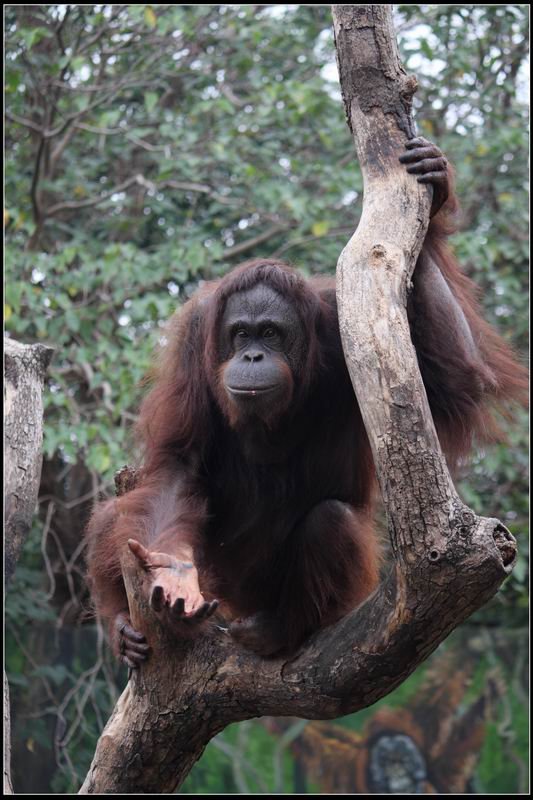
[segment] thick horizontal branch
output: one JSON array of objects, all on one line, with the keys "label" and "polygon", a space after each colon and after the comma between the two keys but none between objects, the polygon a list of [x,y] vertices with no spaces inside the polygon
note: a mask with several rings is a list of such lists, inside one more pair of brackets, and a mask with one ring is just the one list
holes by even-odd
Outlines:
[{"label": "thick horizontal branch", "polygon": [[298,716],[309,719],[331,719],[360,710],[392,691],[436,648],[443,638],[493,594],[495,583],[501,582],[509,572],[496,541],[499,522],[493,519],[476,531],[469,562],[477,590],[465,591],[463,576],[458,576],[451,562],[446,572],[427,564],[429,578],[425,594],[415,597],[406,586],[400,570],[396,568],[367,602],[335,625],[316,633],[293,660],[261,658],[237,646],[226,631],[214,626],[208,634],[195,642],[175,642],[161,625],[149,606],[146,578],[129,552],[124,556],[124,569],[133,624],[143,623],[153,655],[138,673],[133,673],[99,741],[91,767],[80,793],[141,793],[155,791],[169,793],[179,786],[203,751],[208,741],[231,723],[263,715]]}]

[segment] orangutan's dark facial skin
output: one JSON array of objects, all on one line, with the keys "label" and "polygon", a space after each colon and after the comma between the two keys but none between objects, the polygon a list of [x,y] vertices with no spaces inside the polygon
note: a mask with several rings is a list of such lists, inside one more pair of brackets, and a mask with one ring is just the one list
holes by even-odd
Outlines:
[{"label": "orangutan's dark facial skin", "polygon": [[238,411],[240,418],[254,416],[264,419],[271,417],[274,410],[277,418],[290,404],[293,392],[295,375],[301,362],[304,348],[303,326],[293,305],[271,288],[262,283],[250,289],[233,295],[229,298],[222,320],[221,331],[223,350],[222,384],[230,402]]}]

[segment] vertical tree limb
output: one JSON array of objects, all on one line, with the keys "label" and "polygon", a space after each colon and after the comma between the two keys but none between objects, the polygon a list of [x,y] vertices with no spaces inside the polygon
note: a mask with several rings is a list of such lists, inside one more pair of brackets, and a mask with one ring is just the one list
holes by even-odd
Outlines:
[{"label": "vertical tree limb", "polygon": [[392,7],[387,5],[337,6],[332,7],[341,87],[348,121],[353,134],[364,179],[363,213],[357,230],[343,251],[337,265],[339,318],[346,360],[366,426],[389,519],[393,549],[405,580],[418,579],[413,566],[441,570],[456,548],[474,543],[501,562],[500,541],[504,548],[505,570],[514,559],[514,539],[497,520],[479,518],[462,503],[454,488],[437,437],[409,331],[406,308],[408,286],[428,224],[432,190],[420,185],[397,161],[414,129],[410,114],[416,78],[407,76],[400,62],[392,21]]},{"label": "vertical tree limb", "polygon": [[5,474],[5,523],[6,527],[5,564],[5,577],[8,584],[13,573],[24,542],[30,528],[37,501],[42,462],[42,429],[43,407],[42,391],[45,374],[54,350],[42,345],[23,345],[11,339],[5,339],[5,368],[4,373],[5,429],[4,452]]},{"label": "vertical tree limb", "polygon": [[[24,345],[6,337],[4,341],[5,355],[4,380],[4,411],[5,437],[4,441],[5,543],[5,582],[6,588],[13,574],[25,540],[29,532],[37,501],[42,462],[42,429],[43,407],[42,393],[44,378],[53,350],[42,345]],[[4,672],[4,794],[13,794],[10,771],[11,752],[10,741],[9,686]]]}]

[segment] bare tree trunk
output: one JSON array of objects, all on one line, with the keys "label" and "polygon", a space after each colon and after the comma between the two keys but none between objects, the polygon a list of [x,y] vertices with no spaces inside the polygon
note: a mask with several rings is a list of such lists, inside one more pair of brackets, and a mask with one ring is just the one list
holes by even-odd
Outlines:
[{"label": "bare tree trunk", "polygon": [[[5,475],[5,578],[6,588],[14,572],[17,561],[30,528],[37,501],[42,463],[42,425],[43,409],[42,392],[45,373],[53,352],[51,348],[40,345],[24,345],[6,337],[5,342],[5,448],[4,453]],[[10,733],[9,694],[7,678],[4,672],[4,793],[13,794],[10,773],[10,762],[11,756]]]},{"label": "bare tree trunk", "polygon": [[133,624],[151,631],[152,658],[132,676],[102,735],[81,793],[169,793],[180,785],[210,739],[232,722],[265,715],[327,719],[341,716],[370,705],[394,689],[436,648],[449,632],[493,595],[511,569],[515,553],[514,539],[497,520],[479,519],[457,497],[442,457],[410,339],[405,310],[406,289],[427,225],[431,196],[399,164],[397,158],[411,132],[410,101],[417,81],[406,77],[398,58],[390,6],[333,6],[342,91],[365,177],[365,202],[360,227],[339,258],[339,304],[346,357],[370,437],[389,518],[396,564],[387,579],[364,604],[333,626],[316,633],[291,660],[259,658],[236,645],[225,632],[214,629],[195,642],[172,642],[148,605],[146,580],[129,552],[124,554],[123,567]]},{"label": "bare tree trunk", "polygon": [[4,341],[5,350],[5,506],[6,543],[5,548],[5,575],[7,584],[12,576],[31,523],[37,501],[42,463],[42,427],[43,407],[42,392],[45,373],[53,352],[51,348],[40,345],[24,345],[6,337]]},{"label": "bare tree trunk", "polygon": [[3,682],[4,702],[3,718],[4,740],[4,759],[3,788],[4,794],[14,794],[11,778],[11,751],[10,706],[9,687],[6,674],[4,670]]},{"label": "bare tree trunk", "polygon": [[407,289],[428,223],[432,192],[407,173],[397,159],[407,138],[414,134],[409,114],[417,80],[406,75],[401,65],[393,32],[391,6],[337,6],[332,7],[341,84],[348,121],[354,136],[365,185],[363,212],[357,231],[342,252],[337,266],[339,318],[346,360],[366,426],[390,523],[389,528],[397,564],[398,582],[407,605],[415,604],[418,612],[437,613],[432,589],[445,585],[453,592],[467,579],[470,588],[483,593],[492,583],[491,570],[499,565],[509,572],[517,552],[514,538],[498,520],[477,517],[457,496],[441,450],[411,340],[406,311]]}]

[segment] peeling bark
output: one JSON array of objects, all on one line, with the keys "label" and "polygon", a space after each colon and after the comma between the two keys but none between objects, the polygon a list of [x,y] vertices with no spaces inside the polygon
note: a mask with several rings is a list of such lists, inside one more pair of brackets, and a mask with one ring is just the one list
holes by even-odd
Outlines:
[{"label": "peeling bark", "polygon": [[336,624],[315,634],[292,659],[262,659],[236,646],[227,633],[215,626],[197,642],[172,641],[149,608],[144,578],[130,553],[124,553],[123,566],[133,624],[151,632],[148,639],[154,653],[145,666],[133,675],[99,741],[94,760],[80,793],[167,793],[180,785],[210,739],[231,723],[264,715],[330,719],[365,708],[393,690],[427,657],[450,632],[491,597],[512,568],[516,550],[512,536],[498,520],[477,517],[457,496],[439,445],[410,338],[405,308],[407,287],[428,224],[431,191],[417,183],[397,161],[406,139],[414,133],[409,111],[416,81],[406,75],[398,59],[390,6],[333,6],[336,41],[343,97],[365,179],[364,209],[359,227],[341,255],[338,266],[339,313],[346,358],[366,424],[388,513],[395,563],[387,579],[364,604]]}]

